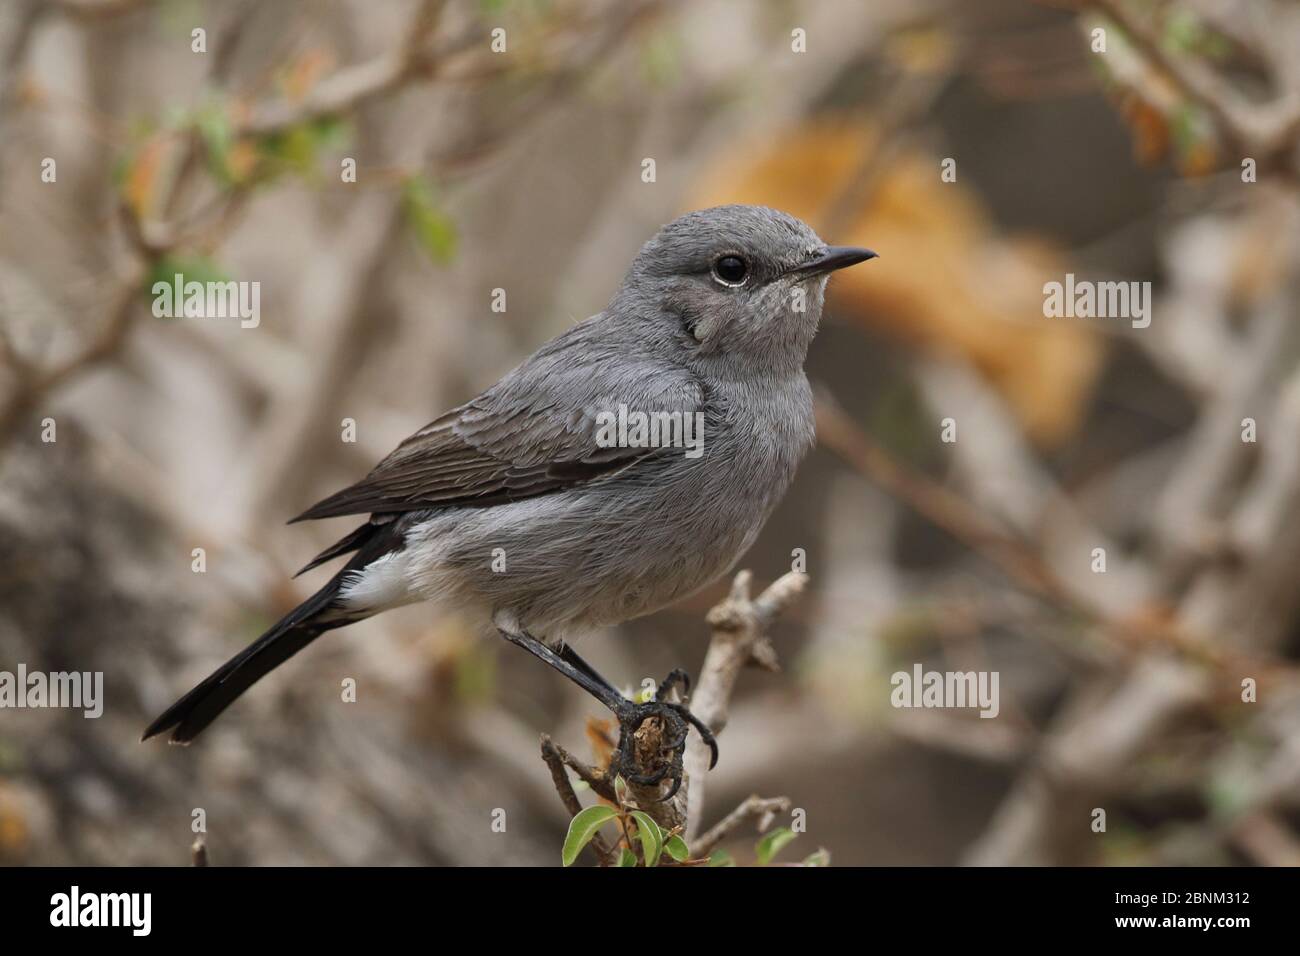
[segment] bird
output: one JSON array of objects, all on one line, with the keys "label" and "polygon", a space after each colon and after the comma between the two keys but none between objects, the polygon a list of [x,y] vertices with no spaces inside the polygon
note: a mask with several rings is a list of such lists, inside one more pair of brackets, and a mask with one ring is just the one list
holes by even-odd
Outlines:
[{"label": "bird", "polygon": [[[365,515],[365,522],[311,560],[298,574],[348,556],[328,582],[157,717],[144,731],[143,740],[169,731],[172,742],[189,743],[254,683],[323,634],[396,607],[426,601],[458,610],[530,653],[593,695],[617,716],[621,735],[609,767],[637,783],[656,783],[669,773],[676,792],[688,727],[695,727],[717,758],[716,741],[684,703],[667,701],[674,687],[689,692],[689,676],[675,669],[649,701],[632,702],[575,653],[572,643],[588,633],[654,612],[708,585],[735,566],[786,492],[814,439],[813,399],[803,365],[820,320],[829,274],[877,256],[866,248],[829,246],[799,219],[766,206],[726,205],[689,212],[666,224],[639,250],[606,308],[552,339],[487,390],[442,415],[404,440],[362,479],[317,503],[289,522]],[[634,730],[652,715],[665,721],[670,759],[654,773],[641,772],[630,752]],[[692,423],[700,425],[688,448],[682,434]]]}]

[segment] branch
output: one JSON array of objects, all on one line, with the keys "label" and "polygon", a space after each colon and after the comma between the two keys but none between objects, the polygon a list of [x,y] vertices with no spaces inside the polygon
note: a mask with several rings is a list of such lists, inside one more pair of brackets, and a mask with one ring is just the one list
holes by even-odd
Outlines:
[{"label": "branch", "polygon": [[718,845],[748,820],[754,819],[758,821],[757,829],[761,832],[766,830],[773,822],[776,814],[790,811],[791,802],[788,797],[762,798],[756,795],[751,795],[729,814],[691,844],[692,858],[706,858]]},{"label": "branch", "polygon": [[77,378],[117,352],[125,341],[137,314],[136,301],[145,272],[144,268],[136,267],[124,278],[114,292],[107,319],[99,333],[73,356],[50,369],[36,370],[22,359],[7,341],[2,350],[14,379],[13,393],[9,400],[0,410],[0,447],[12,438],[26,415],[52,392]]},{"label": "branch", "polygon": [[[691,701],[692,712],[718,736],[725,728],[729,717],[730,701],[741,670],[750,664],[771,671],[779,670],[775,652],[766,635],[767,629],[779,614],[801,594],[807,582],[806,574],[791,571],[773,583],[756,599],[750,600],[751,572],[741,571],[736,575],[729,597],[711,609],[707,616],[713,635]],[[685,758],[687,801],[684,837],[690,843],[691,834],[698,830],[703,816],[705,783],[710,754],[703,742],[694,734],[688,742]]]},{"label": "branch", "polygon": [[339,71],[323,80],[301,99],[293,100],[281,97],[256,105],[246,121],[237,124],[238,133],[258,136],[275,133],[304,122],[349,112],[366,102],[398,88],[411,78],[432,72],[433,56],[408,46],[398,53],[387,53],[371,60]]},{"label": "branch", "polygon": [[1185,96],[1205,110],[1213,120],[1224,140],[1260,160],[1273,160],[1281,167],[1291,171],[1288,153],[1300,130],[1300,104],[1294,94],[1263,108],[1244,100],[1232,87],[1197,60],[1170,54],[1151,24],[1140,20],[1120,0],[1085,0],[1082,4],[1117,24],[1146,60],[1172,81]]},{"label": "branch", "polygon": [[[12,394],[0,409],[0,448],[11,439],[27,414],[54,391],[117,354],[124,345],[139,312],[135,306],[141,282],[153,265],[175,249],[198,240],[194,232],[168,224],[146,222],[125,202],[119,206],[121,226],[138,260],[110,296],[109,316],[100,332],[71,358],[47,370],[37,370],[19,355],[7,340],[0,344],[0,357],[7,363],[14,381]],[[351,108],[366,98],[391,89],[391,84],[374,83],[376,65],[390,57],[339,74],[332,83],[324,82],[297,108],[307,111],[297,114],[286,112],[277,101],[262,111],[277,122],[292,123],[311,115],[310,110]],[[442,0],[425,0],[414,18],[409,37],[396,59],[405,65],[400,79],[405,79],[420,58],[419,49],[436,24]],[[247,198],[248,185],[228,191],[221,200],[210,231],[225,229]],[[193,167],[202,147],[196,137],[190,137],[178,165],[182,170]],[[162,206],[173,209],[189,178],[180,176]],[[106,11],[108,4],[77,4]],[[273,122],[258,131],[268,132],[278,128]]]},{"label": "branch", "polygon": [[1111,646],[1101,645],[1113,658],[1114,652],[1171,648],[1183,657],[1219,671],[1263,673],[1280,678],[1295,679],[1297,670],[1277,659],[1217,646],[1176,620],[1153,615],[1113,616],[1055,572],[1034,543],[998,526],[950,490],[897,460],[860,430],[854,422],[825,395],[816,400],[818,442],[836,454],[857,471],[988,560],[1022,590],[1091,625],[1096,635],[1109,641]]},{"label": "branch", "polygon": [[[750,600],[751,572],[741,571],[736,575],[729,596],[709,611],[706,619],[714,632],[697,681],[690,695],[690,711],[718,737],[727,724],[731,697],[742,669],[751,664],[773,672],[779,670],[776,654],[765,633],[776,616],[803,591],[807,578],[803,573],[791,572],[774,582],[756,599]],[[648,788],[631,783],[628,788],[634,800],[665,829],[680,828],[689,845],[691,833],[699,828],[703,812],[705,783],[712,752],[697,734],[690,734],[686,748],[682,786],[670,801],[661,800],[671,783],[666,780]],[[663,750],[663,728],[658,720],[647,720],[635,734],[634,751],[639,764],[647,771],[656,769]]]},{"label": "branch", "polygon": [[[541,749],[542,757],[549,769],[558,795],[571,817],[581,812],[582,807],[568,778],[565,768],[573,758],[554,745],[549,735],[543,734],[541,738]],[[614,859],[613,849],[599,833],[591,839],[591,845],[602,866],[609,865]]]}]

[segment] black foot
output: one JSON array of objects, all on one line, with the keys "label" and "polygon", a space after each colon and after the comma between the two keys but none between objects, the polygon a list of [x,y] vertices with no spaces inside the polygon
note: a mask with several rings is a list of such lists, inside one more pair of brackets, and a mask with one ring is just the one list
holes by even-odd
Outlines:
[{"label": "black foot", "polygon": [[[689,678],[683,671],[673,670],[659,686],[655,700],[639,704],[628,701],[614,710],[620,725],[619,745],[611,758],[609,774],[623,776],[627,781],[642,786],[652,786],[667,778],[672,779],[672,786],[657,802],[670,800],[680,788],[683,770],[683,756],[689,728],[694,726],[711,751],[710,770],[715,766],[718,758],[717,744],[710,730],[682,704],[669,703],[664,700],[676,685],[681,684],[684,690],[689,688]],[[643,774],[633,752],[635,731],[650,717],[659,717],[665,730],[660,756],[665,757],[654,772]]]}]

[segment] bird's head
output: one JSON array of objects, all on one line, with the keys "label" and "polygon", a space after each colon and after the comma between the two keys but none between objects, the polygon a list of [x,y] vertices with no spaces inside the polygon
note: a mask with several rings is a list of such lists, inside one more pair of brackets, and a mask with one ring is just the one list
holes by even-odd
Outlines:
[{"label": "bird's head", "polygon": [[698,361],[739,372],[765,373],[801,367],[819,322],[827,277],[831,272],[873,258],[875,253],[863,248],[827,246],[804,222],[777,210],[749,205],[728,205],[691,212],[665,225],[640,251],[611,307],[669,326]]}]

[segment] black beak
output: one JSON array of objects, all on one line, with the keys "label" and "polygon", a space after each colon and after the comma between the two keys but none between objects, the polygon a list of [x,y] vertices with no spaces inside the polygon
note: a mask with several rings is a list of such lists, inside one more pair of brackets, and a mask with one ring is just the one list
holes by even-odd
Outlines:
[{"label": "black beak", "polygon": [[868,249],[856,247],[828,247],[818,257],[791,270],[794,274],[820,275],[848,267],[877,257],[877,253]]}]

